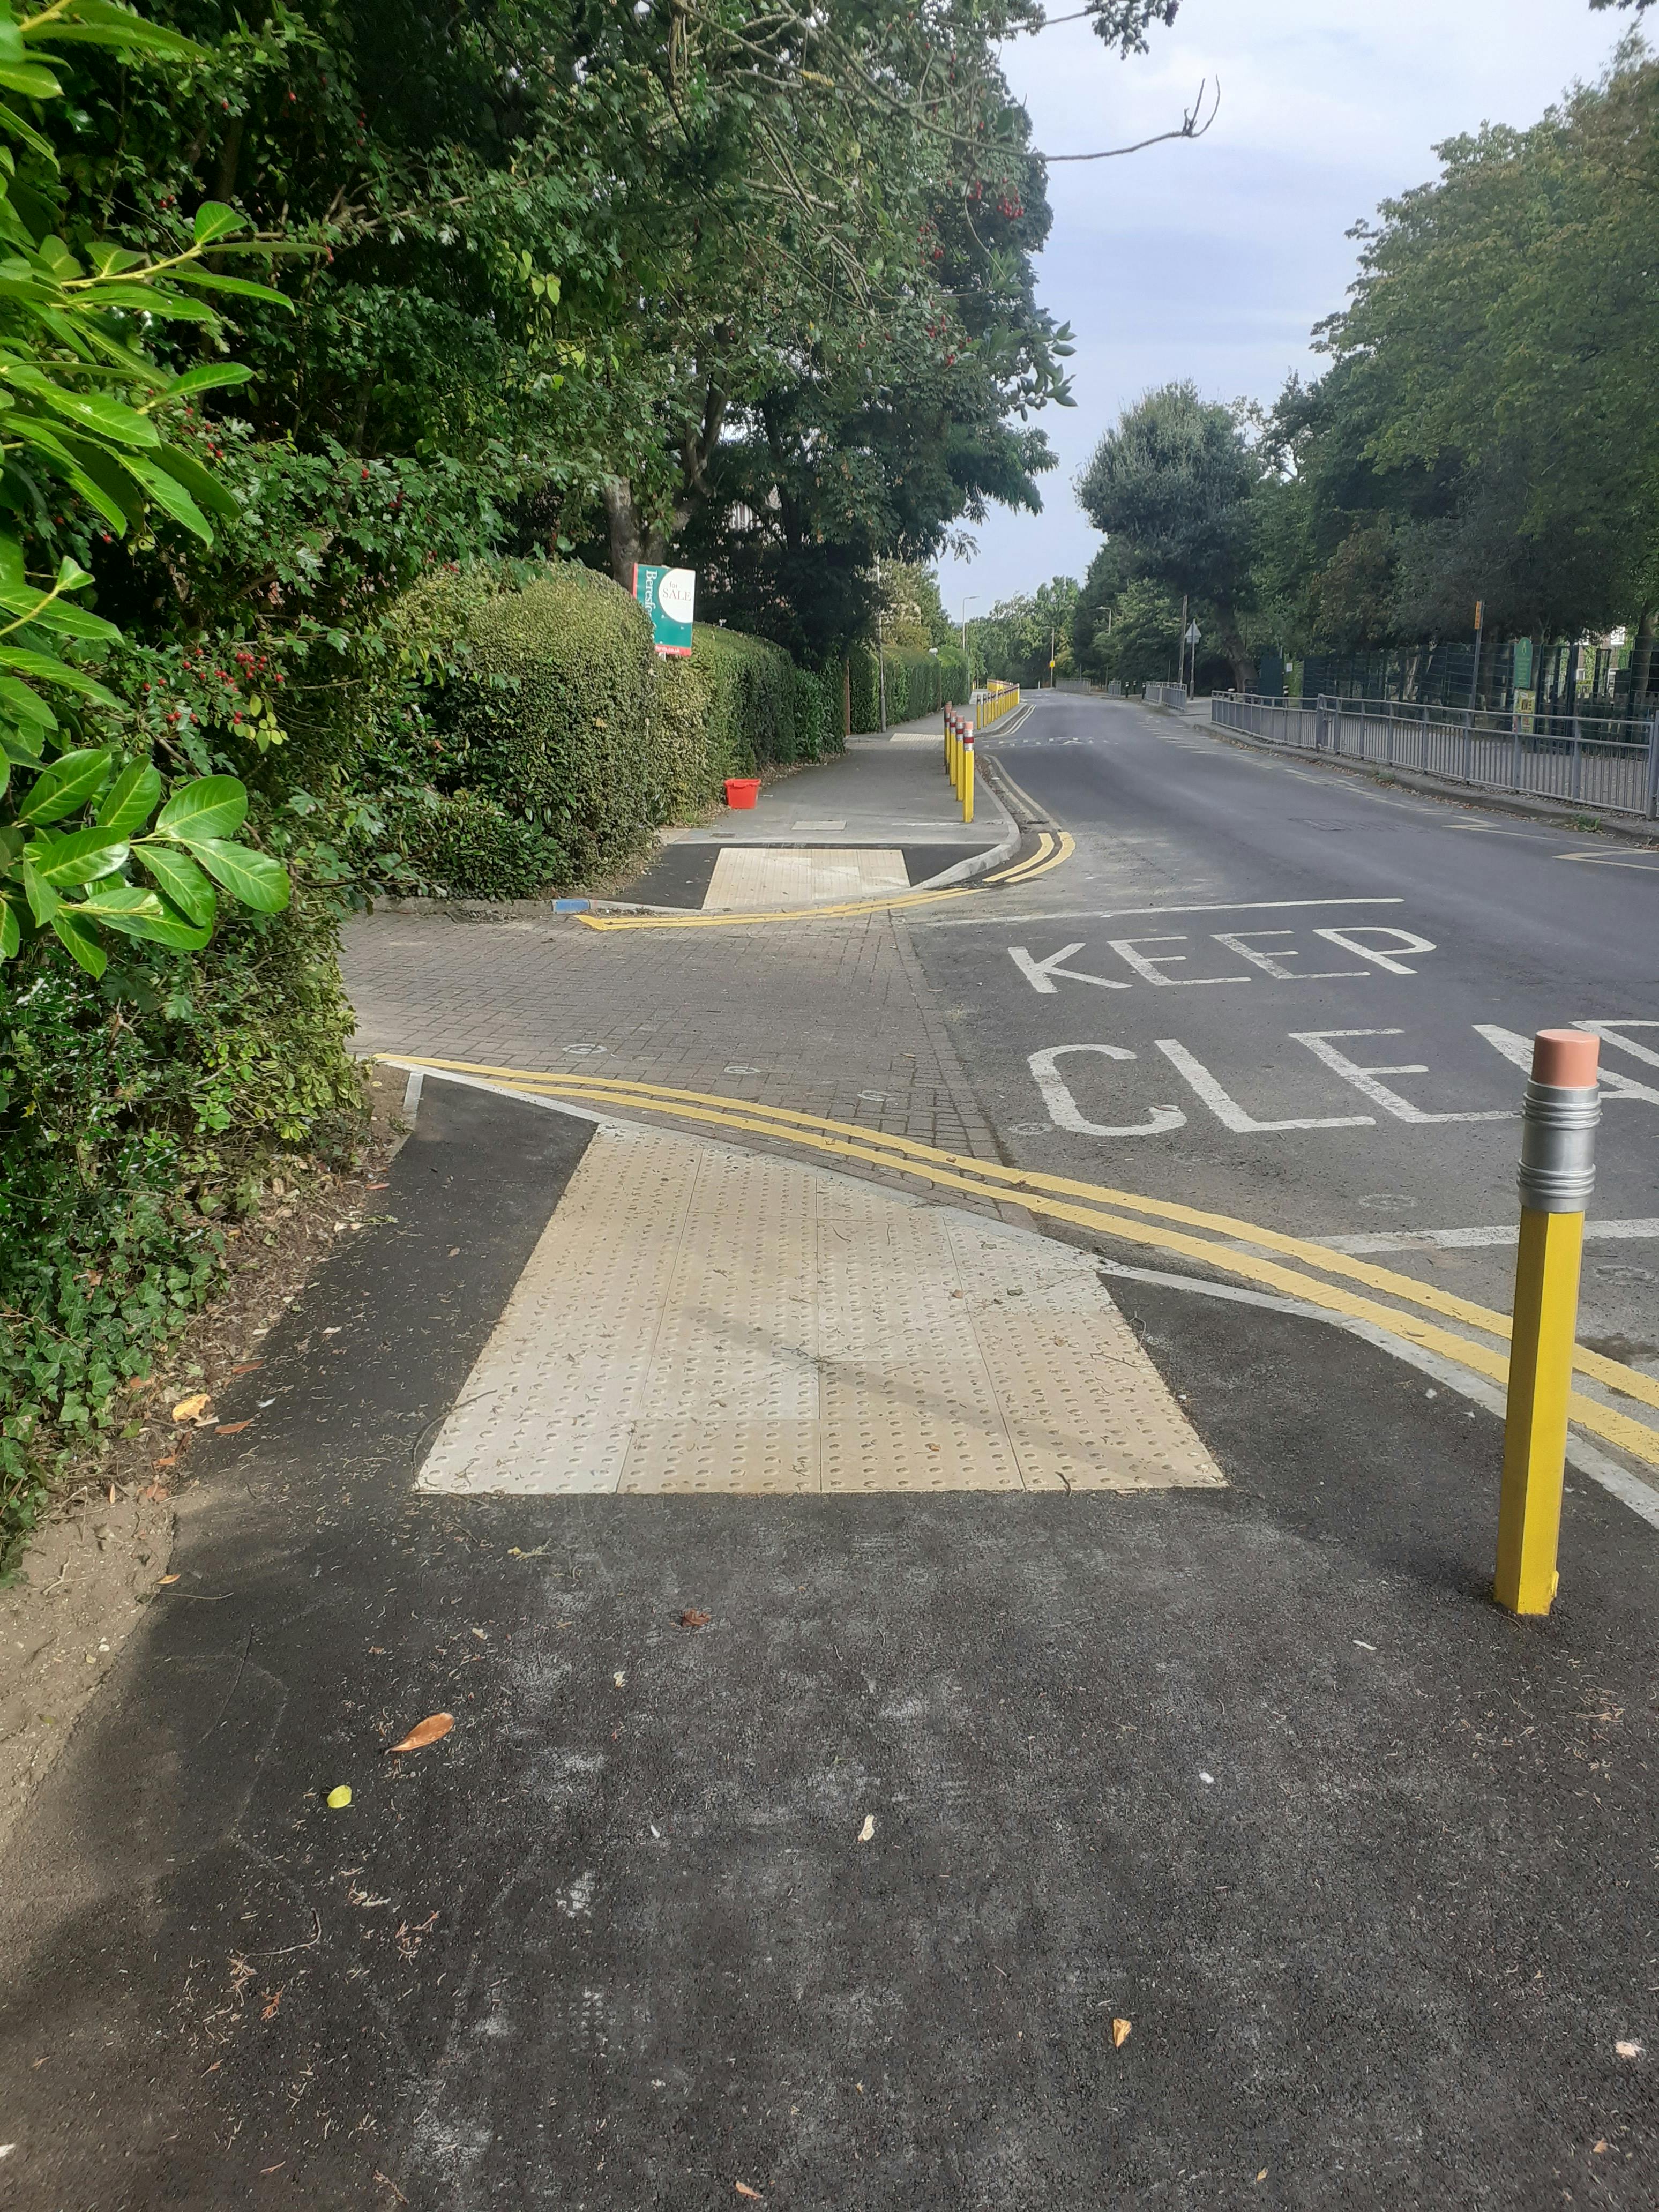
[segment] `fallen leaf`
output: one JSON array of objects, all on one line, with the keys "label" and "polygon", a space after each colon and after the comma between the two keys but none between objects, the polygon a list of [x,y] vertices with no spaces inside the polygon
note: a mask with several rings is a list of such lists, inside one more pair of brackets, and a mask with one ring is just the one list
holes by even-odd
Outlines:
[{"label": "fallen leaf", "polygon": [[158,1587],[165,1587],[177,1582],[179,1578],[179,1575],[176,1572],[172,1572],[159,1577]]},{"label": "fallen leaf", "polygon": [[194,1421],[210,1403],[210,1393],[201,1392],[187,1396],[174,1404],[172,1409],[172,1419],[176,1424]]},{"label": "fallen leaf", "polygon": [[1642,2054],[1642,2046],[1639,2042],[1629,2039],[1620,2039],[1615,2044],[1616,2053],[1622,2058],[1635,2058]]},{"label": "fallen leaf", "polygon": [[[280,2006],[283,1990],[279,1989],[270,1996],[262,2011],[262,2018],[268,2021],[276,2016]],[[267,2169],[271,2172],[276,2169]]]},{"label": "fallen leaf", "polygon": [[155,1378],[152,1376],[134,1376],[127,1381],[125,1387],[130,1394],[139,1394],[153,1387]]},{"label": "fallen leaf", "polygon": [[1126,2019],[1114,2018],[1111,2027],[1112,2040],[1115,2049],[1121,2049],[1127,2041],[1132,2031],[1132,2022]]},{"label": "fallen leaf", "polygon": [[740,2181],[734,2183],[736,2192],[746,2199],[756,2201],[762,2201],[760,2192]]},{"label": "fallen leaf", "polygon": [[349,1786],[342,1784],[335,1787],[329,1791],[326,1801],[328,1807],[331,1809],[343,1809],[351,1804],[353,1794]]},{"label": "fallen leaf", "polygon": [[263,1366],[264,1363],[262,1359],[254,1359],[233,1367],[230,1371],[234,1375],[241,1375],[255,1371]]},{"label": "fallen leaf", "polygon": [[1599,2154],[1606,2152],[1607,2146],[1605,2139],[1600,2139],[1592,2146],[1592,2154]]},{"label": "fallen leaf", "polygon": [[158,1480],[152,1482],[138,1493],[142,1502],[161,1502],[171,1495],[166,1485]]},{"label": "fallen leaf", "polygon": [[251,1419],[228,1425],[220,1424],[216,1430],[216,1433],[222,1436],[229,1436],[240,1433],[252,1425]]},{"label": "fallen leaf", "polygon": [[429,1716],[419,1723],[401,1741],[388,1747],[390,1753],[407,1753],[424,1747],[447,1735],[454,1726],[453,1716],[446,1711],[441,1711]]},{"label": "fallen leaf", "polygon": [[1256,2181],[1258,2185],[1267,2178],[1268,2169],[1261,2169],[1256,2177]]},{"label": "fallen leaf", "polygon": [[700,1629],[711,1624],[712,1617],[709,1613],[693,1608],[683,1612],[678,1620],[678,1624],[681,1627],[690,1629]]},{"label": "fallen leaf", "polygon": [[875,1823],[873,1815],[866,1815],[858,1836],[858,1841],[862,1844],[869,1842],[873,1839],[875,1832]]},{"label": "fallen leaf", "polygon": [[383,1190],[390,1187],[386,1182],[370,1182],[366,1187],[369,1191]]}]

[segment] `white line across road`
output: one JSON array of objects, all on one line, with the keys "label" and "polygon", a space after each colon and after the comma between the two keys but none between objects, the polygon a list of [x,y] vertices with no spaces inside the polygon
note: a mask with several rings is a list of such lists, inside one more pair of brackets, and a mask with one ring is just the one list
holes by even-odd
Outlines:
[{"label": "white line across road", "polygon": [[[1396,896],[1358,897],[1301,898],[1195,904],[1156,904],[1108,909],[1072,909],[1042,913],[1042,921],[1109,921],[1127,917],[1316,908],[1397,906],[1406,903],[1403,897]],[[914,915],[907,918],[908,927],[1000,927],[1010,919],[1006,910],[985,918],[964,917],[939,920]]]},{"label": "white line across road", "polygon": [[[1329,1249],[1358,1256],[1421,1249],[1473,1249],[1516,1245],[1518,1227],[1510,1224],[1463,1228],[1355,1234],[1310,1239]],[[1586,1242],[1659,1240],[1659,1217],[1585,1221],[1583,1233]]]}]

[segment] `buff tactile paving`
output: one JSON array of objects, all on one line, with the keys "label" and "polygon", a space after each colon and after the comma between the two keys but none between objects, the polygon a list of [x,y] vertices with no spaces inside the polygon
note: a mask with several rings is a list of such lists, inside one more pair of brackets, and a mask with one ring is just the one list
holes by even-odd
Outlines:
[{"label": "buff tactile paving", "polygon": [[910,885],[902,850],[750,847],[725,848],[720,853],[703,903],[704,911],[735,911],[834,902],[847,898],[907,891]]},{"label": "buff tactile paving", "polygon": [[1011,1492],[1216,1486],[1224,1480],[1102,1285],[1091,1255],[1039,1236],[801,1163],[623,1122],[601,1123],[419,1475],[421,1489],[464,1493]]}]

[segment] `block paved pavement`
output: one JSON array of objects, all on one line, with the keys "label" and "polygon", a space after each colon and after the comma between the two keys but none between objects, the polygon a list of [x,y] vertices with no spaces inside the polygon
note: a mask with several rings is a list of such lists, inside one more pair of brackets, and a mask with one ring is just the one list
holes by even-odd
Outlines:
[{"label": "block paved pavement", "polygon": [[915,955],[902,913],[727,929],[604,934],[532,903],[494,909],[403,906],[353,920],[345,932],[342,969],[358,1017],[358,1049],[559,1073],[582,1072],[710,1092],[868,1126],[986,1159],[1000,1156]]}]

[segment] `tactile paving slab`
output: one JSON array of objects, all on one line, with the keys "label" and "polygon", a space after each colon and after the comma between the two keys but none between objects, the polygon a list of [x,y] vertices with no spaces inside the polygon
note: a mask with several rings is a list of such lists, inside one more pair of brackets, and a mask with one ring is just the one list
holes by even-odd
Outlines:
[{"label": "tactile paving slab", "polygon": [[828,902],[908,890],[910,881],[902,850],[868,848],[734,847],[720,850],[703,902],[705,911],[728,911]]},{"label": "tactile paving slab", "polygon": [[1221,1485],[1223,1477],[1103,1288],[1090,1255],[1039,1236],[806,1164],[654,1129],[613,1122],[599,1127],[420,1473],[422,1490],[454,1493],[738,1492],[1111,1489]]}]

